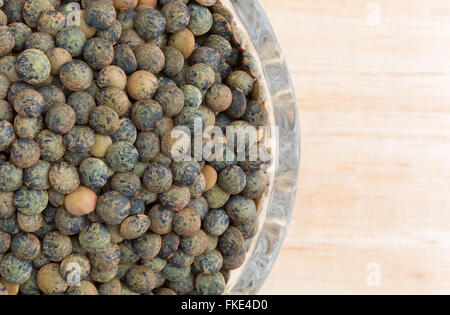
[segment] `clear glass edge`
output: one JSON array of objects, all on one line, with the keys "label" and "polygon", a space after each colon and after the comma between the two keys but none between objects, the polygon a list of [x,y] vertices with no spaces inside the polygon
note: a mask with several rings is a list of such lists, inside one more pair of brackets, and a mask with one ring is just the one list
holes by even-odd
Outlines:
[{"label": "clear glass edge", "polygon": [[[249,246],[251,255],[245,265],[233,275],[237,278],[229,283],[226,294],[253,295],[258,293],[268,276],[275,262],[284,241],[294,208],[297,192],[301,150],[299,113],[297,109],[295,92],[284,54],[282,52],[267,16],[257,0],[221,0],[222,4],[233,11],[237,17],[237,24],[241,24],[251,41],[251,50],[255,51],[259,60],[269,94],[270,102],[273,108],[274,125],[279,128],[279,137],[286,135],[283,139],[278,139],[277,155],[281,157],[274,174],[273,181],[269,190],[270,196],[265,200],[268,204],[265,208],[265,220],[255,242]],[[290,144],[294,145],[292,149],[288,152]],[[291,141],[283,142],[286,138]],[[285,203],[281,205],[276,202]],[[282,146],[287,144],[287,148]]]}]

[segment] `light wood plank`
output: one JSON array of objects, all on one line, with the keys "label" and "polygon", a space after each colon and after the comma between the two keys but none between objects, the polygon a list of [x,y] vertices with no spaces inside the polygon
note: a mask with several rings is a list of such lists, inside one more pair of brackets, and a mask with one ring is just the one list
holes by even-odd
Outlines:
[{"label": "light wood plank", "polygon": [[[450,293],[450,200],[448,192],[450,185],[450,36],[450,2],[443,0],[420,1],[378,0],[381,10],[381,26],[367,25],[367,6],[370,1],[352,0],[260,0],[274,28],[287,59],[296,90],[302,126],[302,160],[298,200],[291,225],[281,254],[261,293],[267,294],[326,293]],[[367,264],[375,262],[381,267],[381,287],[367,286]]]}]

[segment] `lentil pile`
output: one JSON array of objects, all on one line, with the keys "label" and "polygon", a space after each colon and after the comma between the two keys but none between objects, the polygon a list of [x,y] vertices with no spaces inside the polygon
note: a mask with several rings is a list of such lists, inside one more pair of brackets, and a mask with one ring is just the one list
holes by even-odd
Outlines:
[{"label": "lentil pile", "polygon": [[[203,128],[218,126],[225,132],[227,126],[256,128],[268,125],[268,115],[254,57],[247,50],[246,42],[229,11],[217,0],[76,0],[81,11],[74,11],[74,1],[56,0],[0,0],[0,294],[49,295],[132,295],[136,294],[175,295],[197,294],[216,295],[223,294],[231,271],[240,267],[246,259],[245,241],[255,236],[258,229],[257,206],[267,187],[270,150],[254,139],[237,134],[244,144],[233,148],[231,158],[223,159],[225,150],[212,160],[174,159],[173,151],[186,155],[185,146],[177,147],[177,138],[171,131],[178,126],[186,126],[195,138],[194,120],[199,119]],[[266,158],[248,159],[250,148],[260,145]],[[239,152],[246,158],[238,160]]]}]

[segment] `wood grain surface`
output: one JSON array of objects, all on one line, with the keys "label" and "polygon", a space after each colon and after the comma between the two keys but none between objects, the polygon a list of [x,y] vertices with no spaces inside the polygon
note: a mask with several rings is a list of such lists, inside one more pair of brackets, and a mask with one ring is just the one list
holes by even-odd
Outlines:
[{"label": "wood grain surface", "polygon": [[374,2],[357,0],[260,0],[271,22],[288,61],[295,87],[302,128],[302,156],[298,196],[293,218],[284,246],[271,274],[260,294],[413,294],[450,293],[450,0],[378,0]]}]

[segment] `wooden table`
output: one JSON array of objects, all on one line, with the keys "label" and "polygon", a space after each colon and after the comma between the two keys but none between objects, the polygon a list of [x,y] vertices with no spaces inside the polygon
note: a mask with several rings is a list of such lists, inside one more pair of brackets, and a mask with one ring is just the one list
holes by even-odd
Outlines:
[{"label": "wooden table", "polygon": [[378,0],[374,2],[359,0],[260,0],[271,21],[288,61],[296,90],[302,128],[302,159],[298,198],[289,232],[278,260],[261,293],[266,294],[337,294],[450,293],[450,0]]}]

